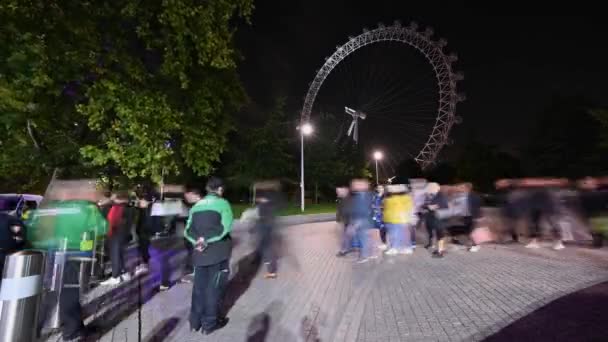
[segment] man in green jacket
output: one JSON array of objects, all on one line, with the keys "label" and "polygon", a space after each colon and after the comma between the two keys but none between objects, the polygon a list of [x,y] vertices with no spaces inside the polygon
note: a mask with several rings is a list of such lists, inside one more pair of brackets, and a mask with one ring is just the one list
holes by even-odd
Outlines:
[{"label": "man in green jacket", "polygon": [[232,229],[233,215],[230,205],[222,196],[224,192],[224,186],[221,179],[213,177],[208,180],[206,188],[208,194],[203,199],[200,189],[196,187],[189,188],[185,195],[187,201],[194,204],[190,211],[185,230],[185,237],[194,247],[192,259],[195,270],[190,318],[191,329],[197,331],[202,328],[202,334],[209,334],[227,325],[227,319],[219,316],[220,306],[229,275],[229,260],[231,255],[232,243],[230,234]]},{"label": "man in green jacket", "polygon": [[[27,231],[28,241],[33,248],[46,250],[50,253],[66,250],[69,255],[83,253],[89,255],[93,249],[92,241],[95,235],[100,236],[107,234],[107,223],[98,208],[94,203],[84,200],[60,200],[49,202],[47,207],[34,212],[29,222],[29,226]],[[64,268],[63,277],[64,286],[61,291],[59,300],[63,339],[70,340],[81,338],[89,333],[84,326],[80,301],[79,287],[66,287],[65,284],[77,284],[79,280],[79,262],[66,260]]]}]

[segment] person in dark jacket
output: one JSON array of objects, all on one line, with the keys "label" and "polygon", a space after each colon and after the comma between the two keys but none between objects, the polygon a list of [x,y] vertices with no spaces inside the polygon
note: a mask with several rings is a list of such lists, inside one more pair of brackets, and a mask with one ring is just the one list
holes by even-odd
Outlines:
[{"label": "person in dark jacket", "polygon": [[[358,263],[364,263],[375,256],[373,249],[374,243],[370,236],[371,228],[374,226],[372,216],[372,207],[373,195],[369,188],[369,182],[364,179],[356,179],[351,182],[351,194],[349,200],[349,214],[348,225],[345,243],[351,240],[352,235],[356,236],[360,244],[360,250]],[[339,255],[345,254],[343,249]],[[344,244],[343,248],[349,247]]]},{"label": "person in dark jacket", "polygon": [[[475,222],[481,218],[481,214],[482,200],[480,196],[474,191],[472,183],[465,183],[460,186],[462,192],[464,192],[466,197],[467,211],[463,217],[465,229],[467,236],[471,236],[472,231],[475,227]],[[480,248],[473,239],[470,239],[471,243],[469,250],[471,252],[477,252]]]},{"label": "person in dark jacket", "polygon": [[202,199],[200,189],[196,187],[190,187],[185,194],[188,202],[195,203],[190,211],[184,235],[194,247],[193,256],[193,264],[195,269],[190,318],[190,326],[192,330],[197,331],[201,328],[203,334],[207,335],[225,326],[229,320],[219,317],[221,302],[223,298],[229,275],[229,261],[232,249],[231,233],[233,220],[233,215],[230,204],[222,197],[224,190],[224,185],[221,179],[213,177],[208,180],[206,188],[208,194]]},{"label": "person in dark jacket", "polygon": [[445,243],[444,235],[445,225],[439,214],[439,211],[448,209],[448,202],[446,196],[440,191],[441,189],[440,185],[436,183],[429,183],[427,186],[427,200],[424,206],[424,212],[425,222],[429,235],[429,240],[427,244],[428,249],[432,244],[433,234],[435,235],[437,242],[437,248],[433,253],[433,257],[442,258],[445,252]]},{"label": "person in dark jacket", "polygon": [[277,275],[277,263],[279,247],[278,244],[279,240],[275,234],[276,224],[276,216],[278,211],[282,206],[284,202],[280,193],[280,183],[275,181],[269,181],[256,184],[256,200],[258,211],[258,219],[255,226],[255,231],[257,232],[258,244],[256,249],[267,269],[267,271],[264,277],[270,279],[274,279]]}]

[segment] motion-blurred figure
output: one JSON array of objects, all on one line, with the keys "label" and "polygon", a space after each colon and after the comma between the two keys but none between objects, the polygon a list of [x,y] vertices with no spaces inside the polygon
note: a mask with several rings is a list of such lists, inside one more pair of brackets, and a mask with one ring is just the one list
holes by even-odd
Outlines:
[{"label": "motion-blurred figure", "polygon": [[266,278],[272,279],[277,277],[277,265],[278,251],[280,250],[279,241],[276,235],[276,216],[278,211],[282,208],[284,201],[280,192],[280,183],[277,181],[267,181],[265,182],[260,182],[255,185],[256,191],[256,200],[258,211],[258,218],[254,229],[257,234],[257,246],[256,250],[266,267],[266,272],[264,276]]},{"label": "motion-blurred figure", "polygon": [[381,243],[377,247],[382,250],[387,250],[387,229],[384,222],[383,217],[383,203],[385,194],[385,190],[384,186],[378,185],[373,195],[372,204],[372,216],[374,227],[379,230]]},{"label": "motion-blurred figure", "polygon": [[463,217],[463,222],[465,230],[465,234],[469,237],[470,244],[469,249],[470,252],[478,252],[480,248],[475,241],[471,236],[476,224],[482,217],[481,209],[482,205],[482,200],[480,196],[473,190],[473,183],[465,183],[459,186],[459,190],[463,192],[465,196],[466,200],[466,211]]},{"label": "motion-blurred figure", "polygon": [[429,183],[426,188],[427,196],[426,202],[424,206],[424,216],[428,234],[428,242],[425,248],[429,248],[432,246],[433,236],[434,234],[437,241],[437,249],[433,253],[433,257],[442,258],[445,252],[444,229],[445,229],[443,220],[438,216],[438,211],[448,209],[448,201],[444,194],[440,191],[441,189],[440,185],[436,183]]},{"label": "motion-blurred figure", "polygon": [[388,240],[390,247],[386,252],[387,255],[406,254],[413,254],[409,225],[412,217],[413,207],[413,201],[409,194],[407,194],[407,186],[400,184],[398,185],[387,185],[387,195],[384,200],[384,211],[383,215],[388,235]]},{"label": "motion-blurred figure", "polygon": [[232,241],[231,236],[233,216],[230,204],[222,197],[224,193],[224,185],[222,180],[212,176],[208,181],[206,186],[207,194],[203,199],[201,189],[195,186],[187,190],[185,196],[187,201],[194,204],[189,213],[184,235],[194,247],[193,256],[193,264],[195,268],[192,295],[192,301],[189,321],[191,329],[197,331],[201,328],[203,334],[207,335],[225,326],[229,322],[227,318],[219,317],[220,306],[229,277],[229,261],[232,249]]},{"label": "motion-blurred figure", "polygon": [[362,179],[356,179],[351,182],[350,211],[349,226],[347,235],[351,235],[350,241],[352,241],[352,233],[356,235],[360,244],[360,250],[358,263],[364,263],[374,257],[373,242],[370,238],[371,230],[373,226],[372,215],[372,207],[373,195],[369,189],[369,181]]},{"label": "motion-blurred figure", "polygon": [[92,253],[83,242],[92,239],[93,235],[102,236],[107,233],[107,223],[96,205],[95,190],[61,188],[59,185],[52,193],[48,202],[44,208],[35,211],[32,216],[31,224],[28,228],[28,240],[33,248],[47,250],[51,256],[57,251],[66,251],[68,257],[65,263],[63,273],[63,287],[60,292],[59,298],[61,327],[64,341],[80,338],[92,332],[84,326],[80,301],[80,289],[73,284],[79,284],[79,274],[80,262],[68,259],[71,254],[77,255]]},{"label": "motion-blurred figure", "polygon": [[133,207],[129,205],[128,193],[125,191],[119,191],[113,197],[113,204],[108,214],[108,221],[110,229],[109,239],[110,251],[110,259],[112,267],[112,277],[101,283],[104,286],[114,286],[124,282],[130,281],[132,277],[131,272],[126,268],[125,251],[127,245],[130,239],[131,232],[131,228],[134,222],[135,212]]},{"label": "motion-blurred figure", "polygon": [[584,214],[589,223],[593,240],[593,247],[601,247],[605,238],[608,236],[608,178],[594,178],[588,177],[578,182],[578,186],[581,190],[580,199]]}]

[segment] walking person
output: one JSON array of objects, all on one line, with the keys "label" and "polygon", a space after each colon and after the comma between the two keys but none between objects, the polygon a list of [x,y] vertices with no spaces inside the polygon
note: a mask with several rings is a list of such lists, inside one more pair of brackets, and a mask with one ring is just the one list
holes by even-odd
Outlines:
[{"label": "walking person", "polygon": [[74,285],[79,283],[80,261],[70,260],[68,255],[73,254],[79,255],[83,253],[81,242],[87,234],[90,238],[95,234],[101,236],[107,234],[107,223],[94,201],[95,194],[88,194],[81,190],[74,190],[69,192],[65,189],[59,189],[53,194],[53,198],[44,209],[35,211],[32,216],[31,223],[28,230],[28,240],[33,248],[47,250],[50,256],[59,251],[66,252],[68,257],[63,270],[63,286],[59,295],[60,319],[62,323],[61,329],[64,341],[79,340],[94,333],[94,328],[84,326],[80,296],[80,289]]},{"label": "walking person", "polygon": [[276,220],[276,216],[278,211],[282,206],[283,201],[280,194],[280,183],[277,181],[268,181],[256,184],[256,200],[258,211],[258,218],[254,228],[257,234],[258,243],[256,250],[262,261],[266,267],[266,272],[263,278],[272,279],[277,278],[277,263],[279,246],[277,236],[275,236]]},{"label": "walking person", "polygon": [[481,208],[482,202],[481,197],[477,193],[473,191],[473,187],[472,183],[465,183],[460,186],[460,190],[465,194],[466,202],[466,211],[464,214],[463,218],[466,236],[467,235],[470,241],[469,252],[477,252],[481,249],[476,243],[474,239],[471,238],[471,235],[475,227],[475,223],[482,218],[481,212]]},{"label": "walking person", "polygon": [[384,186],[378,185],[372,199],[372,217],[375,228],[379,230],[381,244],[378,245],[378,248],[382,250],[387,250],[387,229],[383,220],[383,203],[385,192]]},{"label": "walking person", "polygon": [[123,282],[127,282],[131,280],[132,276],[126,267],[125,252],[126,246],[130,240],[131,230],[134,220],[135,213],[133,207],[129,205],[128,192],[119,191],[114,195],[113,204],[108,214],[108,221],[110,229],[109,239],[110,249],[110,258],[112,270],[112,277],[99,284],[103,286],[114,286]]},{"label": "walking person", "polygon": [[358,263],[364,263],[375,257],[374,250],[374,243],[370,236],[371,230],[373,226],[372,215],[372,204],[373,196],[369,189],[369,181],[362,179],[356,179],[351,182],[350,210],[349,227],[349,231],[356,235],[361,245],[360,250]]},{"label": "walking person", "polygon": [[440,191],[441,189],[440,185],[436,183],[428,183],[426,190],[428,197],[424,209],[425,213],[424,215],[428,233],[429,233],[429,241],[426,248],[431,247],[432,243],[433,235],[435,235],[437,242],[437,249],[431,254],[436,258],[442,258],[445,253],[445,235],[444,231],[445,229],[443,220],[442,220],[440,212],[448,209],[448,201],[444,194]]},{"label": "walking person", "polygon": [[411,198],[407,193],[407,189],[405,185],[399,185],[391,185],[387,186],[387,195],[384,200],[384,219],[388,235],[389,248],[386,252],[387,255],[406,254],[413,254],[409,225],[413,209],[413,202]]},{"label": "walking person", "polygon": [[136,231],[138,243],[138,250],[141,260],[135,271],[135,275],[144,274],[149,272],[149,263],[150,257],[149,250],[152,228],[151,206],[154,201],[152,194],[148,192],[144,192],[141,197],[137,202],[137,216]]},{"label": "walking person", "polygon": [[190,326],[193,331],[200,331],[206,335],[224,327],[229,322],[227,318],[219,317],[221,302],[223,298],[229,275],[229,261],[232,249],[231,233],[233,220],[233,215],[230,204],[222,197],[224,192],[224,185],[221,179],[212,176],[208,181],[206,186],[207,194],[203,199],[201,190],[196,187],[192,187],[186,191],[185,196],[187,201],[194,204],[190,211],[184,234],[186,238],[194,247],[193,253],[194,279],[190,317]]}]

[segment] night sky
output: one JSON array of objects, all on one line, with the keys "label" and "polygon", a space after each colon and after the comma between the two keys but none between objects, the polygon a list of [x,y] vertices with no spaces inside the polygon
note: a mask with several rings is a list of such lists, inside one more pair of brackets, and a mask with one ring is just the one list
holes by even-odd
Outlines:
[{"label": "night sky", "polygon": [[351,36],[359,35],[364,27],[374,29],[379,21],[389,25],[398,19],[405,26],[411,21],[416,21],[422,28],[429,26],[434,28],[436,38],[442,37],[448,40],[447,51],[457,52],[459,59],[455,69],[464,72],[465,80],[459,83],[459,89],[466,94],[468,100],[458,105],[457,114],[463,117],[463,123],[453,130],[454,149],[470,135],[475,135],[480,141],[497,144],[508,150],[524,145],[528,140],[539,113],[548,106],[554,96],[581,95],[600,106],[608,106],[608,47],[607,41],[608,25],[603,17],[580,17],[500,16],[494,11],[452,6],[447,8],[435,1],[431,6],[413,6],[404,1],[348,1],[262,0],[257,2],[251,26],[241,26],[236,40],[244,59],[241,63],[240,73],[252,101],[259,106],[270,106],[277,95],[287,96],[289,112],[294,115],[300,111],[308,85],[324,62],[324,58],[330,55]]}]

